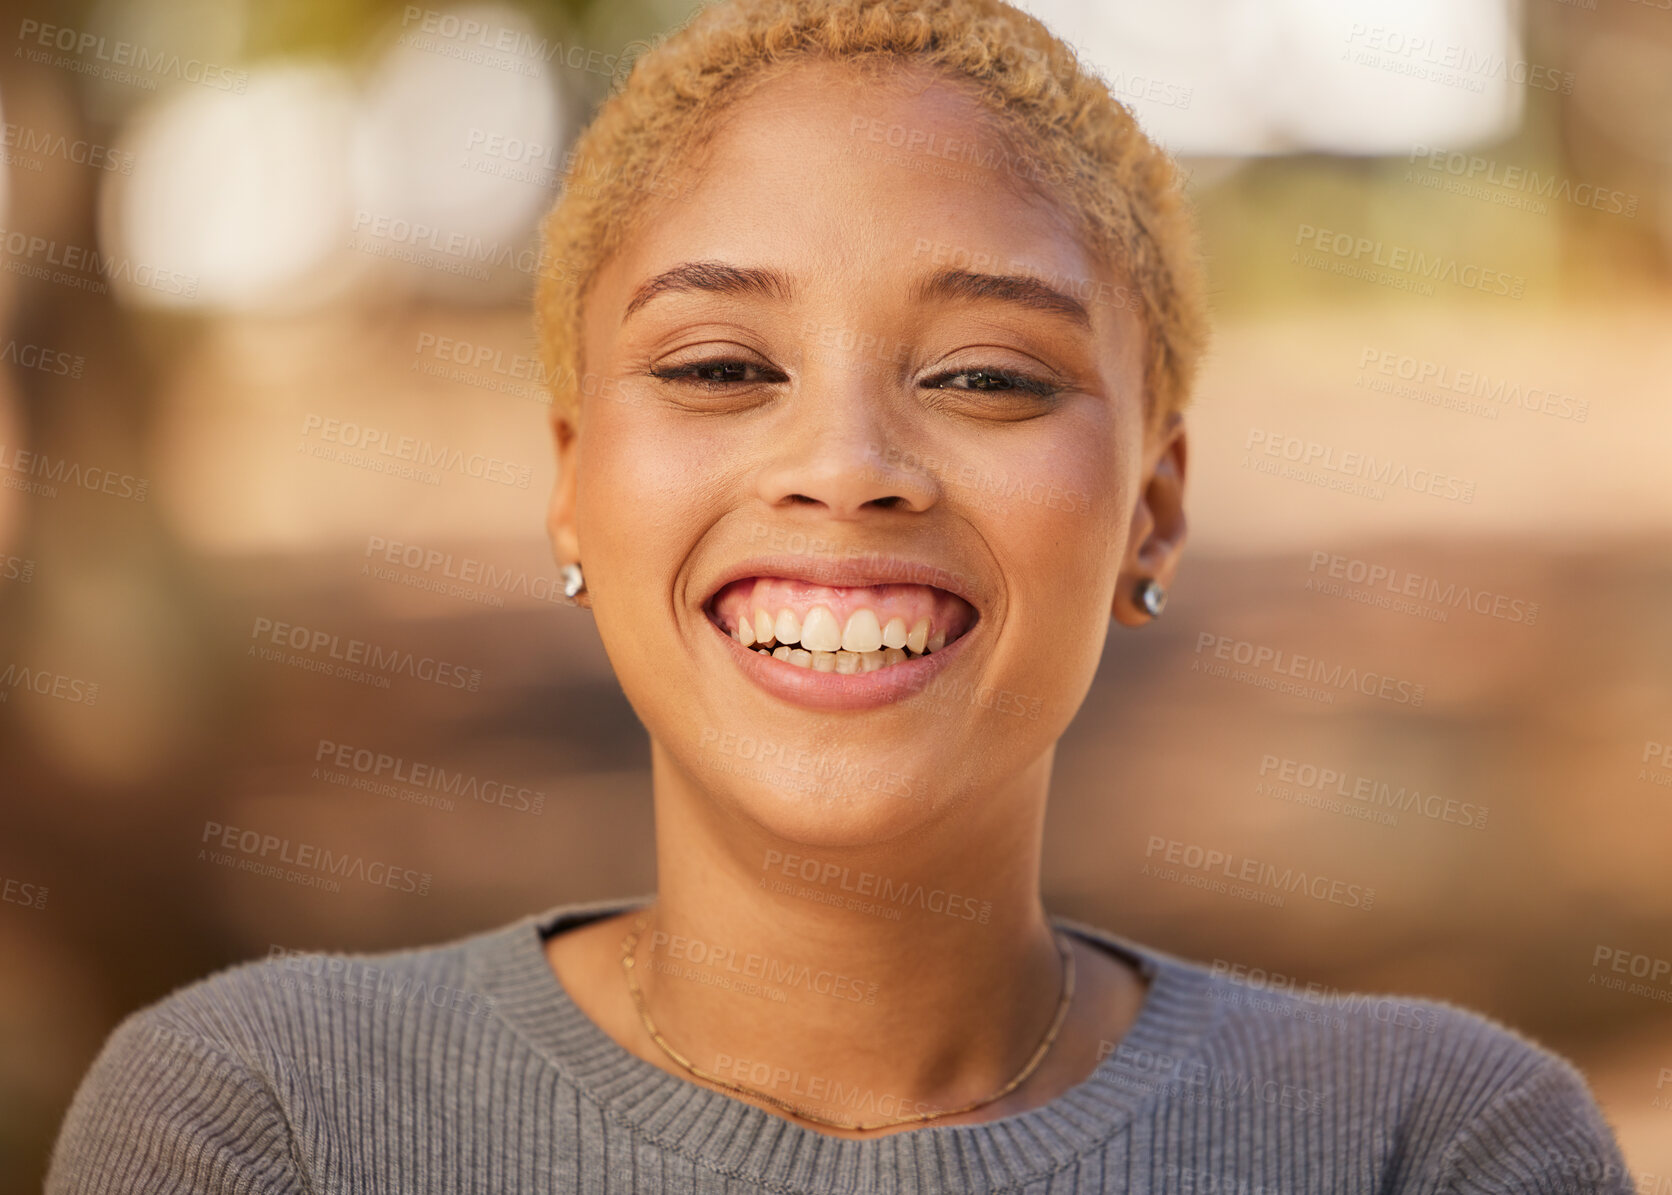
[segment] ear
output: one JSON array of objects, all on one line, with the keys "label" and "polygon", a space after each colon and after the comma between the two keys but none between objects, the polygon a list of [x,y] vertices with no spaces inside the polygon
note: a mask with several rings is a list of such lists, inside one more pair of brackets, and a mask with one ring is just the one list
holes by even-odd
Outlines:
[{"label": "ear", "polygon": [[[557,472],[547,512],[547,529],[555,560],[558,564],[581,563],[579,538],[575,520],[577,488],[577,450],[580,431],[567,415],[554,409],[551,420],[557,459]],[[589,606],[591,601],[584,591],[579,598],[579,605]]]},{"label": "ear", "polygon": [[1181,412],[1171,412],[1147,447],[1147,460],[1143,488],[1133,514],[1127,547],[1111,609],[1112,617],[1126,627],[1140,627],[1154,619],[1137,601],[1136,592],[1143,579],[1153,578],[1170,591],[1187,535],[1187,522],[1183,507],[1187,457],[1187,442]]}]

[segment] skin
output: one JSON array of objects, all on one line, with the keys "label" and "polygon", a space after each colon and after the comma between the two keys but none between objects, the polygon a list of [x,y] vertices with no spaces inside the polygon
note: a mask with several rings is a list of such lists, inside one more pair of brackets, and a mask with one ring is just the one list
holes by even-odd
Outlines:
[{"label": "skin", "polygon": [[[625,693],[651,735],[659,895],[636,959],[645,1001],[666,1039],[705,1070],[726,1054],[900,1098],[906,1110],[964,1105],[1003,1086],[1033,1054],[1060,1002],[1062,968],[1039,895],[1042,827],[1056,743],[1089,690],[1111,619],[1132,628],[1150,621],[1131,596],[1141,577],[1170,586],[1184,540],[1185,434],[1177,417],[1146,427],[1139,317],[1118,303],[1088,303],[1091,326],[998,298],[911,301],[911,284],[951,263],[921,249],[924,241],[991,254],[989,271],[1121,284],[1119,272],[1085,248],[1066,209],[995,170],[962,164],[968,177],[947,180],[923,168],[932,161],[854,136],[857,118],[996,145],[978,104],[956,84],[906,68],[882,87],[834,64],[800,64],[729,109],[717,135],[688,169],[680,201],[661,203],[588,291],[582,354],[594,381],[575,421],[554,416],[559,466],[548,522],[556,559],[582,562],[598,631]],[[1037,701],[1037,718],[931,691],[870,710],[814,711],[765,693],[739,670],[702,610],[721,569],[798,532],[817,556],[890,552],[974,579],[981,619],[943,677]],[[1145,982],[1122,958],[1073,938],[1078,980],[1067,1021],[1040,1069],[1004,1100],[932,1124],[978,1124],[1042,1105],[1086,1079],[1136,1018]],[[549,963],[578,1006],[627,1051],[694,1083],[648,1036],[630,999],[618,960],[631,915],[591,922],[548,941]],[[985,923],[905,904],[897,921],[765,887],[773,851],[947,891],[989,906]],[[848,977],[874,1004],[789,988],[783,1003],[652,969],[652,931]],[[650,277],[689,260],[775,268],[789,277],[794,296],[662,293],[623,320],[630,297]],[[717,388],[650,376],[650,370],[720,358],[758,367]],[[1062,385],[1055,397],[971,388],[975,369],[1023,372]],[[802,768],[758,764],[723,746],[728,731],[805,752]],[[816,767],[839,759],[912,778],[913,797]],[[967,480],[986,476],[1085,496],[1059,503],[996,495]],[[818,1127],[759,1100],[737,1096],[820,1133],[869,1138],[905,1128],[848,1131]],[[828,328],[875,337],[884,353],[843,350]],[[831,1118],[874,1120],[871,1113],[800,1098]]]}]

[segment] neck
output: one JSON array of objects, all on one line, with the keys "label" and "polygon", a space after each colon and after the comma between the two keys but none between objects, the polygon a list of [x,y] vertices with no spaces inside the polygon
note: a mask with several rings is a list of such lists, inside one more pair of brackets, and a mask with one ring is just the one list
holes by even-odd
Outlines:
[{"label": "neck", "polygon": [[838,1120],[869,1122],[969,1104],[1008,1084],[1033,1055],[1060,1004],[1064,968],[1039,896],[1039,865],[1049,754],[997,791],[987,791],[902,841],[861,847],[796,845],[726,811],[658,750],[655,770],[659,884],[636,954],[636,976],[657,1029],[670,1045],[701,1070]]}]

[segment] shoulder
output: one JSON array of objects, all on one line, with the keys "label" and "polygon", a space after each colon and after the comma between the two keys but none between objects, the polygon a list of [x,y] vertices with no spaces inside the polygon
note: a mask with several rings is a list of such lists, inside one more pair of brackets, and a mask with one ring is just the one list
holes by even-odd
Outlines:
[{"label": "shoulder", "polygon": [[1200,964],[1094,929],[1094,935],[1133,956],[1151,980],[1151,993],[1170,1024],[1165,1037],[1172,1057],[1116,1056],[1115,1066],[1179,1103],[1289,1129],[1302,1123],[1344,1157],[1372,1159],[1379,1174],[1398,1177],[1386,1189],[1444,1192],[1628,1192],[1631,1184],[1616,1140],[1583,1076],[1568,1060],[1497,1020],[1446,1001],[1402,995],[1338,990],[1221,962]]},{"label": "shoulder", "polygon": [[411,1029],[455,1017],[480,1024],[494,1008],[483,958],[503,936],[528,926],[520,923],[427,948],[380,953],[315,953],[274,948],[267,957],[225,968],[127,1016],[110,1034],[79,1087],[60,1131],[49,1173],[49,1193],[163,1188],[187,1171],[205,1176],[196,1190],[301,1190],[306,1169],[293,1134],[296,1111],[396,1072]]},{"label": "shoulder", "polygon": [[[1209,1056],[1239,1058],[1239,1065],[1270,1071],[1310,1095],[1317,1109],[1346,1116],[1395,1149],[1399,1167],[1432,1181],[1440,1191],[1552,1190],[1610,1192],[1630,1189],[1626,1168],[1615,1138],[1583,1075],[1565,1058],[1498,1020],[1444,1000],[1253,979],[1230,968],[1175,962],[1191,971],[1215,1014],[1203,1046]],[[1519,1186],[1535,1177],[1545,1185]]]},{"label": "shoulder", "polygon": [[437,945],[379,953],[314,952],[272,946],[267,956],[229,967],[186,986],[126,1019],[113,1034],[151,1042],[161,1048],[189,1048],[213,1052],[265,1073],[284,1066],[290,1055],[313,1055],[309,1040],[338,1028],[430,1010],[476,1017],[492,1010],[493,1001],[480,976],[480,951],[503,929]]},{"label": "shoulder", "polygon": [[1398,1060],[1401,1084],[1426,1090],[1441,1084],[1454,1094],[1460,1089],[1488,1092],[1513,1084],[1532,1072],[1569,1064],[1529,1038],[1490,1017],[1443,1000],[1388,993],[1345,990],[1215,963],[1212,967],[1173,960],[1194,973],[1222,1031],[1250,1033],[1280,1052],[1309,1051],[1327,1043],[1342,1057],[1354,1059],[1359,1075]]}]

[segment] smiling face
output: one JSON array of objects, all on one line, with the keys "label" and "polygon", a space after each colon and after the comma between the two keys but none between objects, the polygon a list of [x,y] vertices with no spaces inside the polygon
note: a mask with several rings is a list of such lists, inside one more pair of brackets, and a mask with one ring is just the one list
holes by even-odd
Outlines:
[{"label": "smiling face", "polygon": [[924,827],[1005,788],[1005,781],[1042,766],[1091,685],[1111,616],[1139,625],[1128,590],[1143,576],[1169,582],[1185,529],[1178,501],[1185,451],[1177,424],[1145,434],[1142,327],[1118,275],[1083,246],[1070,215],[992,162],[1015,161],[963,88],[904,67],[884,86],[838,64],[799,64],[729,107],[673,200],[658,203],[588,292],[582,349],[587,375],[577,429],[558,419],[560,474],[549,521],[558,558],[582,561],[600,635],[623,689],[669,765],[727,810],[790,842],[832,846],[882,842]]}]

